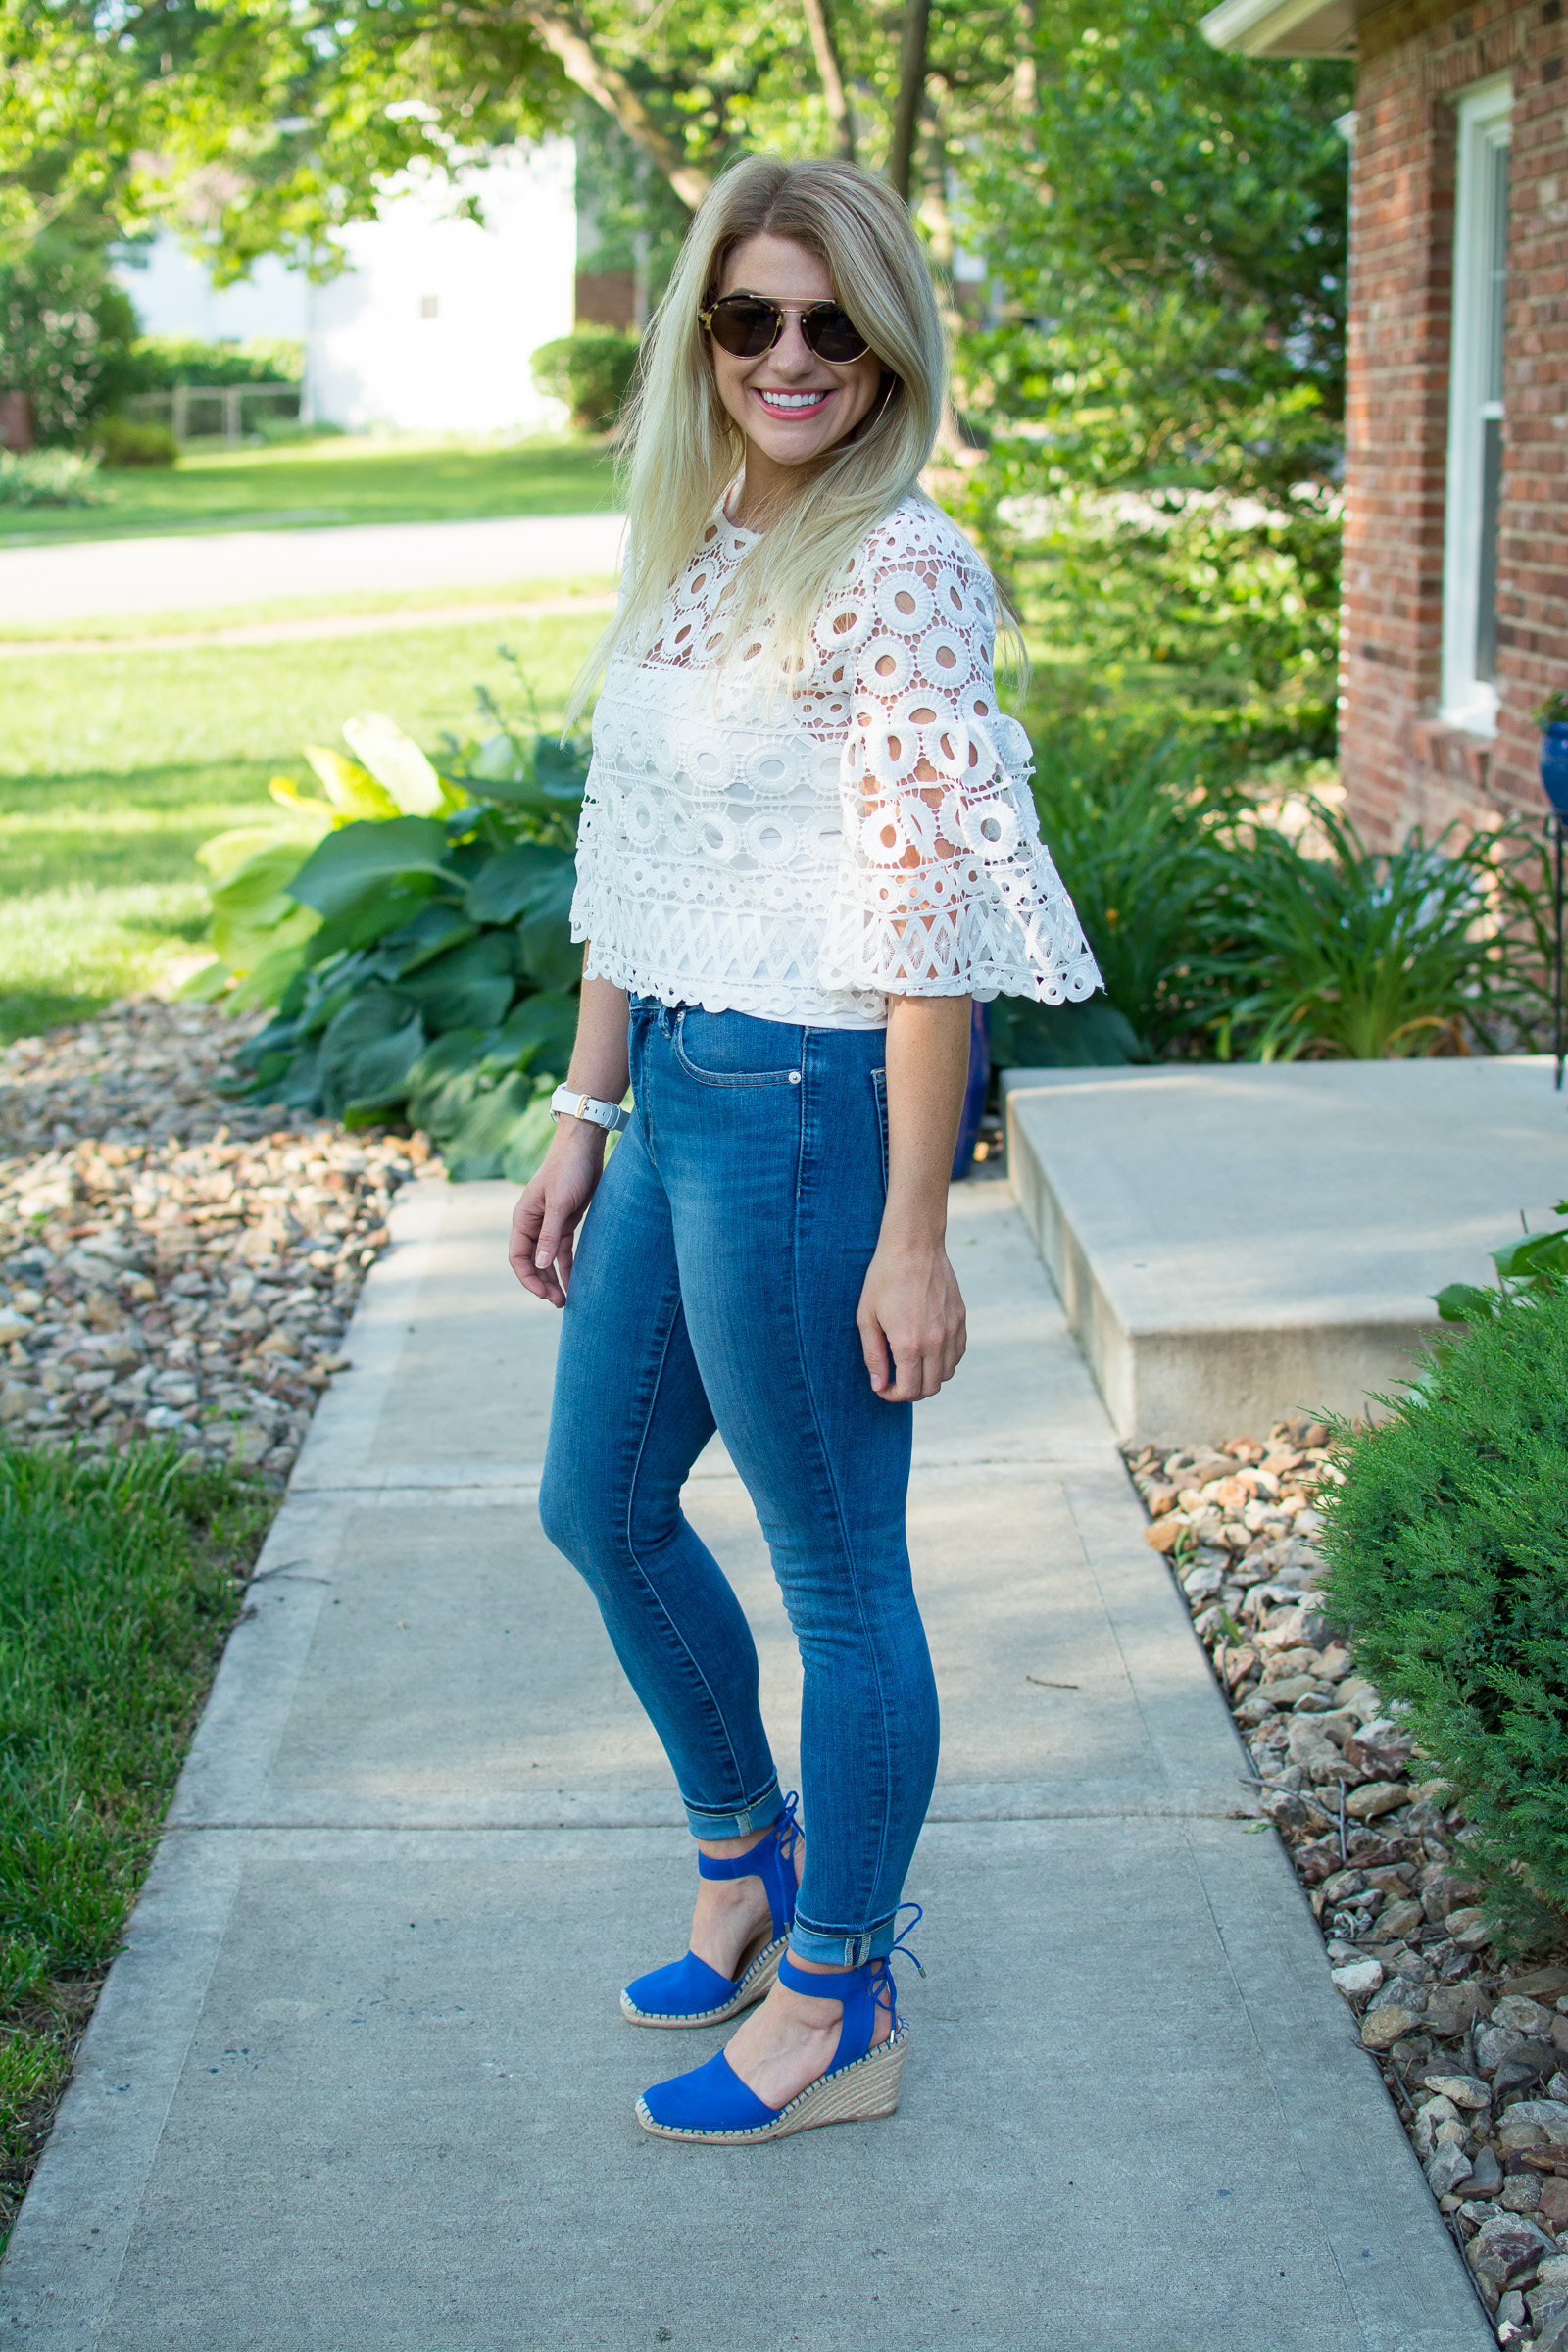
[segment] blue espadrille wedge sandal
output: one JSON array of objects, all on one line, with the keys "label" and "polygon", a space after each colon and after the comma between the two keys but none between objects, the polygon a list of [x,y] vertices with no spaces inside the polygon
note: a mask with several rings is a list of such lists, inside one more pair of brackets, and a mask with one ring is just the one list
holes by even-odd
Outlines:
[{"label": "blue espadrille wedge sandal", "polygon": [[732,1880],[747,1876],[760,1876],[769,1901],[770,1923],[743,1955],[737,1977],[728,1979],[690,1950],[680,1960],[648,1973],[627,1985],[620,1994],[621,2012],[634,2024],[662,2028],[698,2028],[724,2022],[768,1993],[775,1980],[795,1916],[798,1883],[793,1859],[801,1835],[796,1821],[797,1795],[790,1792],[768,1835],[744,1854],[719,1860],[698,1852],[699,1875],[710,1880]]},{"label": "blue espadrille wedge sandal", "polygon": [[[779,1981],[801,1994],[843,2001],[843,2016],[837,2052],[827,2072],[779,2110],[771,2109],[735,2074],[721,2051],[698,2068],[646,2091],[635,2107],[638,2123],[651,2134],[688,2142],[727,2146],[755,2144],[833,2123],[880,2119],[896,2112],[909,2030],[899,2014],[891,1970],[885,1958],[840,1974],[817,1974],[798,1968],[786,1954],[777,1970]],[[889,2010],[893,2030],[886,2041],[871,2045],[877,2007]],[[923,1976],[911,1952],[906,1955]]]}]

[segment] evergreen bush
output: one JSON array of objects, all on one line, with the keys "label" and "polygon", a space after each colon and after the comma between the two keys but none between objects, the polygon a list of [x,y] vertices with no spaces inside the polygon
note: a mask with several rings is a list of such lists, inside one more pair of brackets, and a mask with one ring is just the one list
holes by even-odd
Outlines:
[{"label": "evergreen bush", "polygon": [[95,436],[105,467],[172,466],[177,462],[178,448],[172,431],[164,425],[112,415],[103,419]]},{"label": "evergreen bush", "polygon": [[1460,1341],[1436,1341],[1418,1386],[1380,1424],[1345,1435],[1338,1462],[1345,1484],[1327,1495],[1325,1604],[1354,1642],[1356,1660],[1387,1699],[1401,1703],[1417,1741],[1449,1786],[1472,1826],[1465,1873],[1479,1882],[1505,1947],[1542,1943],[1568,1926],[1568,1294],[1508,1297]]},{"label": "evergreen bush", "polygon": [[538,389],[568,404],[572,425],[588,430],[608,431],[613,426],[632,381],[640,346],[635,334],[612,328],[588,327],[540,347],[533,355],[532,369]]}]

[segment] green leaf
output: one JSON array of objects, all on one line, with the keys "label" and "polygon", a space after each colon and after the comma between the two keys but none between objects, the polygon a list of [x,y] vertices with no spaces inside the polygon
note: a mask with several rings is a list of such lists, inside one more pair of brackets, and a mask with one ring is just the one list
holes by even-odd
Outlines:
[{"label": "green leaf", "polygon": [[427,877],[400,878],[381,883],[324,922],[312,943],[312,961],[319,963],[336,954],[364,948],[408,925],[427,904],[431,883]]},{"label": "green leaf", "polygon": [[286,886],[290,896],[326,916],[340,914],[370,890],[394,878],[420,874],[444,879],[445,828],[432,817],[405,816],[383,822],[361,820],[334,832],[321,841]]},{"label": "green leaf", "polygon": [[444,808],[447,798],[440,778],[421,748],[386,714],[369,713],[346,720],[342,732],[359,760],[406,815],[429,816]]},{"label": "green leaf", "polygon": [[534,1097],[530,1079],[514,1073],[488,1090],[475,1093],[464,1117],[443,1143],[442,1152],[450,1176],[460,1182],[496,1177],[503,1173],[505,1156]]},{"label": "green leaf", "polygon": [[541,992],[525,998],[514,1005],[482,1062],[486,1073],[499,1076],[510,1070],[524,1070],[538,1060],[564,1071],[574,1041],[579,1008],[577,998],[561,992]]},{"label": "green leaf", "polygon": [[412,1125],[425,1130],[438,1140],[457,1126],[479,1088],[480,1064],[496,1033],[474,1027],[449,1030],[433,1041],[410,1072],[408,1086],[408,1115]]},{"label": "green leaf", "polygon": [[571,853],[536,843],[518,843],[489,858],[467,891],[464,911],[472,922],[507,924],[525,914],[561,906],[564,894],[565,910],[569,910],[576,866]]},{"label": "green leaf", "polygon": [[509,934],[491,931],[466,940],[415,974],[398,979],[401,994],[419,1006],[430,1033],[468,1026],[491,1030],[504,1019],[515,993],[513,944]]},{"label": "green leaf", "polygon": [[584,793],[591,757],[589,749],[572,739],[564,741],[541,733],[535,740],[532,762],[535,778],[547,794],[555,801],[580,801]]},{"label": "green leaf", "polygon": [[1149,1053],[1123,1014],[1102,998],[1061,1005],[1037,1004],[1024,999],[997,999],[991,1010],[992,1060],[996,1067],[1078,1067],[1118,1066],[1150,1060]]},{"label": "green leaf", "polygon": [[393,956],[399,978],[415,973],[454,948],[474,938],[476,928],[451,901],[444,901],[436,906],[429,906],[385,940],[386,951]]},{"label": "green leaf", "polygon": [[1467,1322],[1480,1318],[1489,1318],[1495,1313],[1498,1301],[1497,1294],[1485,1288],[1454,1282],[1433,1296],[1441,1318],[1452,1322]]},{"label": "green leaf", "polygon": [[549,1107],[549,1097],[545,1094],[534,1099],[514,1126],[502,1155],[501,1173],[510,1182],[520,1185],[527,1182],[542,1163],[556,1131]]},{"label": "green leaf", "polygon": [[285,940],[260,958],[238,982],[227,1001],[231,1009],[240,1010],[279,1005],[309,956],[311,943],[308,938]]},{"label": "green leaf", "polygon": [[384,1100],[387,1088],[395,1085],[401,1094],[424,1045],[424,1032],[418,1016],[403,999],[382,988],[369,988],[357,995],[337,1012],[322,1036],[319,1052],[319,1092],[322,1107],[338,1116],[349,1102],[374,1096]]}]

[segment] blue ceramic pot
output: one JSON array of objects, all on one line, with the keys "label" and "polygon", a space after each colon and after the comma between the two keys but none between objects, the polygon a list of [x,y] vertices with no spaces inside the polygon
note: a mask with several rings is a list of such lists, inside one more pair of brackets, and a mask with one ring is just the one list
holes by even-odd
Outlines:
[{"label": "blue ceramic pot", "polygon": [[1559,815],[1568,817],[1568,721],[1547,724],[1542,731],[1540,768],[1543,785],[1548,799]]}]

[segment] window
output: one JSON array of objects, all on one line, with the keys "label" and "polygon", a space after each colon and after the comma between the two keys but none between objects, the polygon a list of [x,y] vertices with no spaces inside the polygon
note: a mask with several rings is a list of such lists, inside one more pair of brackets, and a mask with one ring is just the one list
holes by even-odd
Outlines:
[{"label": "window", "polygon": [[1451,723],[1488,735],[1495,731],[1496,560],[1502,466],[1503,378],[1511,90],[1506,74],[1473,89],[1459,101],[1445,571],[1442,716]]}]

